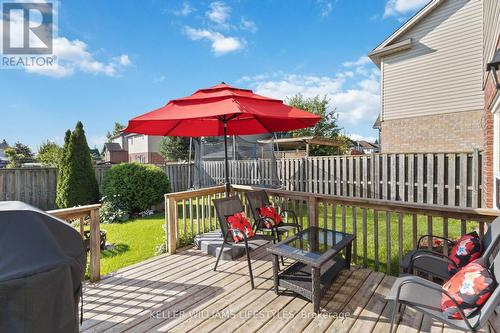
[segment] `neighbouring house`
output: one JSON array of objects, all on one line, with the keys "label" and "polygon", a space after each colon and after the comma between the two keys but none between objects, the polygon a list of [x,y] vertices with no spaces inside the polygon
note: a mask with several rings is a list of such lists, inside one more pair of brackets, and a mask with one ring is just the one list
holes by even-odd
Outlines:
[{"label": "neighbouring house", "polygon": [[483,149],[483,206],[500,208],[500,98],[491,74],[485,68],[494,58],[495,53],[500,47],[500,0],[433,0],[370,53],[369,57],[381,69],[381,112],[374,127],[379,129],[381,153],[410,152],[469,152],[475,149]]},{"label": "neighbouring house", "polygon": [[351,146],[351,151],[353,151],[358,152],[364,154],[371,154],[378,153],[379,151],[379,145],[375,143],[373,143],[363,140],[359,140],[357,141],[353,141],[352,145]]},{"label": "neighbouring house", "polygon": [[164,159],[159,153],[159,144],[162,137],[160,136],[154,136],[138,134],[129,134],[126,135],[128,150],[128,154],[129,162],[134,162],[154,164],[158,164],[165,163]]},{"label": "neighbouring house", "polygon": [[108,163],[115,164],[119,163],[128,162],[129,158],[128,155],[128,151],[123,149],[122,148],[119,143],[113,142],[109,142],[104,144],[104,161]]},{"label": "neighbouring house", "polygon": [[133,134],[121,133],[111,138],[111,144],[105,145],[105,161],[111,163],[134,162],[149,164],[160,164],[166,162],[159,153],[159,144],[162,137],[160,136],[153,136],[138,134]]},{"label": "neighbouring house", "polygon": [[418,152],[463,152],[484,148],[483,118],[484,112],[484,101],[483,82],[485,73],[484,47],[483,42],[492,28],[491,23],[486,21],[488,6],[494,3],[498,4],[498,0],[433,0],[372,51],[369,56],[380,69],[381,75],[381,112],[376,125],[380,131],[381,153]]}]

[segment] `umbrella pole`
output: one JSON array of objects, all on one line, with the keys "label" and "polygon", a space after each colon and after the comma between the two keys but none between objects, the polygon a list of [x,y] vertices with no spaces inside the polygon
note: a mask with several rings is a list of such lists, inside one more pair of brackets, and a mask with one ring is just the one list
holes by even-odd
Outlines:
[{"label": "umbrella pole", "polygon": [[224,117],[223,121],[224,129],[224,140],[225,160],[225,183],[226,193],[226,197],[229,197],[230,190],[229,173],[229,164],[228,157],[227,138],[227,121],[225,117]]}]

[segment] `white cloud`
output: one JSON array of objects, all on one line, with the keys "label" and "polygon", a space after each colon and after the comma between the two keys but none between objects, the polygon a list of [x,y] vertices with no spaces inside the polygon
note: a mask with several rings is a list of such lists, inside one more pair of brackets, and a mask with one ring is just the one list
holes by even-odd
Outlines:
[{"label": "white cloud", "polygon": [[210,41],[211,43],[212,50],[215,55],[222,55],[243,49],[245,45],[245,40],[234,37],[225,36],[218,32],[213,31],[206,29],[197,29],[187,26],[185,28],[185,32],[188,37],[193,40],[199,40],[206,39]]},{"label": "white cloud", "polygon": [[[86,43],[78,39],[70,40],[64,37],[53,37],[53,54],[57,59],[56,63],[52,66],[39,66],[25,67],[26,72],[50,76],[60,78],[72,75],[77,71],[94,74],[100,74],[113,77],[119,77],[124,68],[132,65],[128,55],[124,54],[116,57],[112,57],[109,61],[100,61],[95,58],[95,55],[90,52]],[[10,15],[10,25],[11,31],[15,31],[18,35],[10,36],[15,40],[23,40],[23,26],[24,22],[22,17],[18,15]],[[0,27],[3,27],[2,17],[0,17]],[[30,46],[32,38],[38,39],[30,34]],[[57,25],[53,28],[57,31]],[[0,43],[4,39],[0,38]],[[44,2],[40,0],[35,2]],[[3,33],[2,30],[0,37]]]},{"label": "white cloud", "polygon": [[256,93],[284,100],[288,97],[291,97],[299,93],[306,97],[313,97],[318,95],[323,96],[330,96],[340,91],[340,89],[345,79],[338,77],[316,76],[308,75],[285,74],[279,79],[267,81],[258,81],[254,83]]},{"label": "white cloud", "polygon": [[209,6],[210,9],[206,12],[206,16],[213,22],[221,26],[226,27],[227,27],[227,22],[230,18],[231,8],[221,1],[213,1]]},{"label": "white cloud", "polygon": [[284,100],[298,93],[306,97],[325,96],[330,99],[330,106],[338,111],[340,123],[354,125],[363,124],[368,125],[370,129],[380,110],[380,89],[379,76],[374,69],[369,68],[374,66],[368,63],[365,59],[361,58],[355,61],[345,63],[349,70],[341,71],[333,76],[302,75],[281,73],[282,72],[267,73],[251,76],[243,76],[240,81],[245,82],[253,88],[256,93]]},{"label": "white cloud", "polygon": [[320,10],[320,15],[323,17],[329,16],[333,10],[333,5],[331,1],[325,0],[317,0]]},{"label": "white cloud", "polygon": [[352,67],[363,66],[370,63],[371,61],[369,57],[367,56],[363,56],[354,61],[348,61],[343,63],[342,65],[345,67],[351,68]]},{"label": "white cloud", "polygon": [[153,80],[153,83],[161,83],[165,81],[166,80],[166,76],[165,75],[161,75],[157,77],[156,76]]},{"label": "white cloud", "polygon": [[421,8],[430,1],[428,0],[388,0],[385,7],[384,16],[386,18],[390,16],[398,16],[410,13]]},{"label": "white cloud", "polygon": [[88,45],[84,42],[77,39],[71,41],[64,37],[58,37],[53,40],[53,51],[57,58],[57,63],[55,66],[35,67],[26,67],[26,71],[30,72],[59,78],[69,76],[73,74],[77,71],[94,74],[100,74],[113,77],[119,77],[123,69],[131,65],[131,62],[128,56],[124,54],[113,58],[107,62],[103,62],[96,60],[93,54],[89,52]]},{"label": "white cloud", "polygon": [[377,138],[370,136],[365,136],[357,134],[348,134],[348,136],[351,140],[358,141],[367,141],[373,143],[377,140]]},{"label": "white cloud", "polygon": [[241,29],[249,31],[253,33],[257,32],[258,29],[256,24],[252,21],[247,19],[244,17],[241,18],[240,27]]},{"label": "white cloud", "polygon": [[177,16],[187,16],[192,13],[195,9],[188,3],[190,2],[185,1],[180,9],[176,10],[173,11],[173,14]]}]

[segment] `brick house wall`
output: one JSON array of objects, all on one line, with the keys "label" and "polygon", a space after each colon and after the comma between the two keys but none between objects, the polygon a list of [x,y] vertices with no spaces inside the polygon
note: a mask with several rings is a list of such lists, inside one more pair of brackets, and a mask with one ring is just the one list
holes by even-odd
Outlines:
[{"label": "brick house wall", "polygon": [[[485,108],[483,118],[484,116],[484,142],[483,165],[483,201],[484,206],[490,208],[494,207],[493,202],[493,196],[494,186],[493,182],[494,178],[494,153],[493,149],[494,143],[494,117],[492,113],[492,103],[497,93],[493,78],[490,73],[487,73],[484,90]],[[500,49],[500,38],[498,39],[496,50]]]},{"label": "brick house wall", "polygon": [[484,111],[478,110],[479,111],[458,112],[390,120],[385,120],[381,122],[381,133],[382,153],[410,153],[423,152],[427,153],[438,152],[469,152],[475,149],[483,149],[483,132],[482,127]]},{"label": "brick house wall", "polygon": [[161,155],[155,152],[150,152],[148,153],[130,153],[129,156],[129,162],[137,162],[147,164],[161,164],[165,163],[165,161]]},{"label": "brick house wall", "polygon": [[111,152],[106,150],[105,156],[105,160],[115,164],[126,162],[128,161],[128,152],[124,150],[120,151],[111,151]]}]

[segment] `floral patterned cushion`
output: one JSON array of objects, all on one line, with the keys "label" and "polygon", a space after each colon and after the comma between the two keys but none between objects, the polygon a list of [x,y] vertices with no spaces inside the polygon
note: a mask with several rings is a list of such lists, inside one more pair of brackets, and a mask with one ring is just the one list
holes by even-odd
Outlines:
[{"label": "floral patterned cushion", "polygon": [[259,215],[261,219],[263,219],[264,226],[267,228],[271,228],[281,223],[282,222],[282,218],[281,216],[272,205],[265,205],[257,209]]},{"label": "floral patterned cushion", "polygon": [[[462,268],[444,284],[442,288],[448,292],[456,300],[458,305],[463,311],[465,316],[468,317],[481,307],[484,304],[495,288],[496,283],[492,275],[488,269],[483,266],[482,258],[468,264]],[[451,319],[462,319],[460,313],[452,300],[448,296],[443,293],[441,301],[441,309],[446,316]]]},{"label": "floral patterned cushion", "polygon": [[232,231],[233,241],[236,243],[244,240],[244,233],[248,240],[255,235],[251,225],[244,212],[240,212],[229,216],[226,219],[231,231]]},{"label": "floral patterned cushion", "polygon": [[[463,267],[469,263],[480,257],[482,253],[482,244],[480,239],[476,232],[472,232],[472,233],[464,235],[458,240],[452,249],[450,253],[449,258],[456,264],[459,269]],[[452,275],[457,272],[456,268],[450,264],[448,267],[448,272]]]}]

